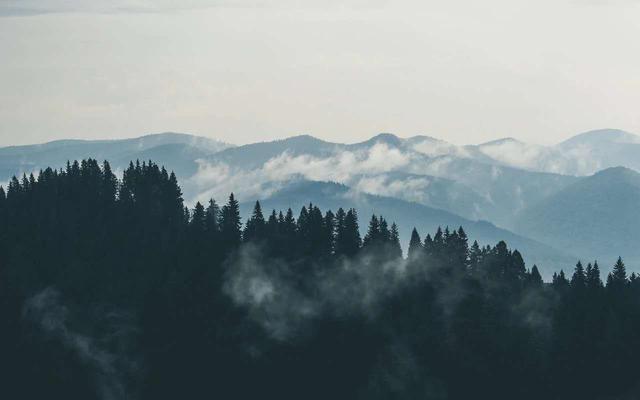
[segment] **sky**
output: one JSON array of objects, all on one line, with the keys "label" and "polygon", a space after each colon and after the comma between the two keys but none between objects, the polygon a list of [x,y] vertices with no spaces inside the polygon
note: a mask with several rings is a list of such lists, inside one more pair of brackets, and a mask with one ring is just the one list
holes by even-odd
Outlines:
[{"label": "sky", "polygon": [[312,1],[290,0],[116,0],[108,2],[92,0],[0,0],[0,146],[43,142],[63,138],[101,139],[130,137],[168,131],[192,133],[238,144],[309,134],[331,141],[355,142],[385,131],[405,137],[423,133],[458,144],[479,143],[502,137],[513,137],[529,142],[549,145],[586,130],[615,127],[640,134],[640,0],[489,0],[479,1],[379,0]]}]

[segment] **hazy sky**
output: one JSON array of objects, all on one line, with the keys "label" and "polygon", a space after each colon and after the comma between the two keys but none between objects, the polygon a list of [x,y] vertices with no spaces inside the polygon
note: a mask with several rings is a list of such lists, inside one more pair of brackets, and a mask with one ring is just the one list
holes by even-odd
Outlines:
[{"label": "hazy sky", "polygon": [[536,143],[553,143],[584,130],[609,127],[640,133],[640,0],[533,0],[435,1],[157,0],[0,0],[0,145],[41,142],[61,138],[117,138],[167,131],[195,133],[239,144],[306,133],[334,141],[353,142],[384,131],[404,136],[427,134],[457,143],[476,143],[508,135]]}]

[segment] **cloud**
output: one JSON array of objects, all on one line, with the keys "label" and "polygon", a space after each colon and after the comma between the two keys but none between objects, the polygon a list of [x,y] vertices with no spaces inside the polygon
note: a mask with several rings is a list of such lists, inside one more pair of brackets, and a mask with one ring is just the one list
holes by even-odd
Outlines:
[{"label": "cloud", "polygon": [[126,315],[110,312],[96,312],[105,319],[96,318],[107,325],[102,328],[98,338],[80,332],[74,324],[74,316],[71,310],[62,302],[60,293],[53,288],[47,288],[27,300],[23,308],[23,318],[38,327],[40,332],[48,339],[56,340],[64,347],[75,352],[83,362],[93,371],[98,386],[97,390],[103,400],[115,400],[129,398],[126,382],[129,374],[133,373],[136,369],[136,363],[127,355],[108,349],[123,349],[123,340],[127,340],[133,332],[131,323]]},{"label": "cloud", "polygon": [[[286,151],[270,159],[259,168],[249,170],[231,166],[222,162],[210,162],[199,160],[198,172],[186,182],[187,187],[199,194],[192,202],[205,201],[209,198],[224,198],[232,191],[241,199],[267,198],[290,182],[299,179],[318,181],[329,181],[351,185],[359,175],[373,175],[407,168],[412,160],[412,156],[396,148],[392,148],[383,143],[378,143],[365,150],[353,151],[339,151],[328,157],[317,157],[309,155],[293,155]],[[377,187],[380,195],[383,187]],[[392,190],[399,190],[397,184]]]},{"label": "cloud", "polygon": [[378,175],[376,176],[364,176],[355,180],[351,185],[355,189],[367,193],[378,195],[400,198],[406,200],[424,204],[428,204],[430,197],[428,191],[433,179],[426,177],[415,177],[411,176],[403,179],[393,179],[386,175]]},{"label": "cloud", "polygon": [[[324,265],[293,265],[264,256],[260,247],[250,244],[242,247],[235,256],[229,260],[224,290],[236,303],[248,309],[250,318],[262,326],[269,335],[278,340],[286,340],[300,334],[313,319],[327,312],[337,315],[357,313],[373,316],[380,301],[393,292],[404,276],[406,260],[384,263],[380,264],[380,257],[373,255],[365,255],[352,260],[346,260],[334,266]],[[298,281],[291,278],[299,268],[307,268],[307,281],[313,287],[301,287]]]},{"label": "cloud", "polygon": [[480,152],[494,160],[505,165],[528,170],[564,174],[587,175],[593,173],[599,169],[599,161],[593,157],[593,149],[588,146],[577,146],[568,150],[526,143],[515,140],[500,140],[478,146]]}]

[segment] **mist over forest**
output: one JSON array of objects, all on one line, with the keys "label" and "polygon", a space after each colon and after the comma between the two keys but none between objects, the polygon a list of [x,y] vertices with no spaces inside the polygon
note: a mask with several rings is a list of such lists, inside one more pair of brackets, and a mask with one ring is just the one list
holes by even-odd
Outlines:
[{"label": "mist over forest", "polygon": [[640,0],[489,0],[479,1],[295,0],[0,0],[0,400],[640,400],[640,117]]},{"label": "mist over forest", "polygon": [[[298,209],[265,207],[266,201],[241,205],[234,193],[186,204],[177,175],[151,161],[132,161],[116,175],[110,163],[85,158],[59,169],[43,168],[39,173],[11,179],[0,191],[0,355],[0,388],[5,398],[133,399],[266,398],[461,399],[475,398],[570,399],[631,399],[640,395],[635,365],[640,353],[640,278],[628,272],[623,258],[573,260],[543,277],[542,266],[526,263],[527,254],[507,241],[479,244],[464,225],[443,225],[426,232],[381,213],[365,212],[347,205],[321,209],[312,196],[326,194],[327,187],[305,192],[310,198]],[[401,232],[410,232],[405,246]],[[623,177],[636,174],[622,169]]]}]

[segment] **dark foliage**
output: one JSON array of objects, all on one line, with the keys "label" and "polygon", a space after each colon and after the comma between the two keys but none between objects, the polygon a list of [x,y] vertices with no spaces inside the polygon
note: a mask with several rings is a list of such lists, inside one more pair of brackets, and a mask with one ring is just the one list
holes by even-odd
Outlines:
[{"label": "dark foliage", "polygon": [[214,200],[185,209],[176,176],[151,162],[131,163],[119,181],[107,163],[86,160],[11,181],[6,190],[0,188],[0,385],[2,399],[251,399],[259,397],[287,399],[615,399],[638,398],[639,380],[635,366],[640,358],[640,278],[628,273],[620,258],[603,285],[598,264],[578,264],[569,278],[561,270],[550,283],[544,283],[536,265],[527,271],[521,254],[501,242],[492,247],[469,242],[463,229],[440,229],[423,240],[414,228],[406,259],[402,257],[397,226],[376,215],[371,217],[366,235],[361,240],[356,209],[323,212],[313,204],[303,207],[296,219],[292,210],[264,212],[258,202],[243,228],[237,199],[232,195],[221,208]]}]

